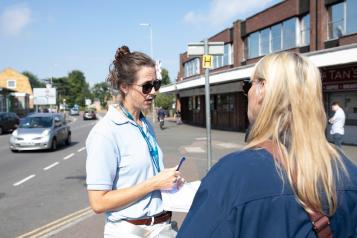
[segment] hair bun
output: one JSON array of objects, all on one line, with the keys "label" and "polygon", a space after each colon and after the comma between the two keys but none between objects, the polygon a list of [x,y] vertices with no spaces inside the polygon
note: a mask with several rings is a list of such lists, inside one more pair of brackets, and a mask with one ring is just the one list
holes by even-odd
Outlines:
[{"label": "hair bun", "polygon": [[124,45],[122,47],[118,48],[115,56],[115,60],[119,61],[120,60],[126,56],[126,55],[130,54],[130,51],[128,47]]}]

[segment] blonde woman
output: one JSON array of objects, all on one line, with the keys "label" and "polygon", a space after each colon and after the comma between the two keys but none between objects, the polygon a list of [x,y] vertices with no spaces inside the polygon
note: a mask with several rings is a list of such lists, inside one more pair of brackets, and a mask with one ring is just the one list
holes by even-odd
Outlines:
[{"label": "blonde woman", "polygon": [[326,117],[323,105],[320,72],[310,61],[296,53],[279,53],[266,56],[257,63],[251,81],[252,85],[248,93],[248,116],[252,125],[247,145],[244,150],[226,156],[217,163],[203,180],[192,206],[181,228],[177,237],[262,237],[266,238],[273,237],[356,237],[357,217],[357,167],[333,146],[328,143],[325,137]]}]

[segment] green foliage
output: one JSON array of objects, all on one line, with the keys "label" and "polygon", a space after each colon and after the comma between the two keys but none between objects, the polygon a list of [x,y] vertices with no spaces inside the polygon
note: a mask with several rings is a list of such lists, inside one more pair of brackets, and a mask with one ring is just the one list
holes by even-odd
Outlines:
[{"label": "green foliage", "polygon": [[45,83],[38,79],[38,77],[32,73],[28,71],[24,71],[22,74],[28,77],[30,82],[30,84],[33,90],[33,88],[44,88],[46,86]]},{"label": "green foliage", "polygon": [[162,81],[162,85],[166,85],[171,84],[171,80],[170,79],[168,70],[164,68],[163,67],[161,71]]},{"label": "green foliage", "polygon": [[168,94],[160,93],[156,96],[155,101],[155,106],[157,107],[161,107],[166,110],[168,110],[172,108],[172,105],[174,101],[174,95],[172,94]]},{"label": "green foliage", "polygon": [[106,82],[102,82],[94,85],[91,90],[92,93],[94,98],[98,99],[100,102],[101,106],[105,108],[107,105],[108,98],[109,100],[111,96],[108,85]]},{"label": "green foliage", "polygon": [[69,88],[68,103],[66,104],[77,104],[81,106],[85,106],[85,100],[86,98],[91,99],[93,99],[89,89],[89,84],[86,82],[84,74],[81,71],[77,70],[72,70],[68,75],[68,79],[67,77]]}]

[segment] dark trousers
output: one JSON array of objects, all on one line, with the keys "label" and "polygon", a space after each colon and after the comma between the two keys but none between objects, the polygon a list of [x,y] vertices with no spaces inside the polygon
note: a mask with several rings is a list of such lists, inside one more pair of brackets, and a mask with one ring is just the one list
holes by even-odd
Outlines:
[{"label": "dark trousers", "polygon": [[343,136],[342,134],[336,133],[332,135],[333,139],[333,143],[337,146],[340,147],[342,146]]}]

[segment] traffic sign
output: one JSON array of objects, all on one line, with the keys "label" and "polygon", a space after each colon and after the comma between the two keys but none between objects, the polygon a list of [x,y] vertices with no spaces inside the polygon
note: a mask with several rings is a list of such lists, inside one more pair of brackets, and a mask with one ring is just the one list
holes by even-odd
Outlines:
[{"label": "traffic sign", "polygon": [[211,69],[213,66],[213,59],[212,55],[203,55],[202,63],[202,67],[205,68]]}]

